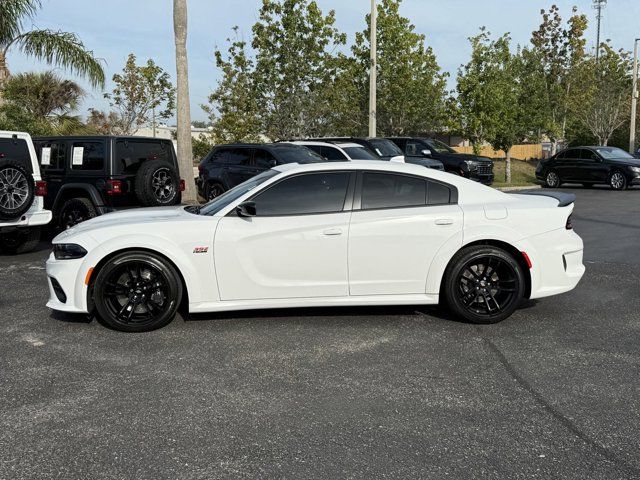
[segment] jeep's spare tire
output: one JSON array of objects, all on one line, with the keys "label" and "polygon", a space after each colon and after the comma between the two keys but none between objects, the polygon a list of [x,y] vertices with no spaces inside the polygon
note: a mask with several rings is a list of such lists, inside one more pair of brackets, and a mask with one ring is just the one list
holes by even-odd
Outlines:
[{"label": "jeep's spare tire", "polygon": [[32,204],[34,197],[34,182],[32,177],[19,161],[8,159],[0,159],[0,218],[6,220],[10,220],[18,218],[28,211]]},{"label": "jeep's spare tire", "polygon": [[150,160],[143,163],[138,170],[135,181],[135,192],[138,199],[143,206],[161,206],[174,205],[178,203],[179,195],[179,176],[174,166],[165,161],[155,160]]}]

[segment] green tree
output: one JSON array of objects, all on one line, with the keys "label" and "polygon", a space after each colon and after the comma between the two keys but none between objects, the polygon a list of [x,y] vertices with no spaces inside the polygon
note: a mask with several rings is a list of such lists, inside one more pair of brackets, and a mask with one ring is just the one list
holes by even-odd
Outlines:
[{"label": "green tree", "polygon": [[172,116],[175,106],[175,90],[171,83],[169,74],[159,67],[150,58],[144,66],[136,66],[136,56],[130,53],[122,73],[113,75],[114,88],[112,92],[104,95],[110,102],[111,107],[116,111],[119,121],[117,128],[120,134],[131,135],[142,126],[151,122],[154,127],[157,119],[165,119]]},{"label": "green tree", "polygon": [[531,42],[534,48],[539,53],[545,86],[545,96],[547,100],[545,134],[552,140],[554,153],[559,141],[565,141],[568,124],[570,120],[570,109],[575,93],[575,84],[579,77],[579,67],[585,56],[585,41],[584,34],[588,25],[587,16],[577,14],[576,6],[572,11],[572,17],[564,24],[557,5],[552,5],[549,11],[541,10],[542,22],[538,30],[533,32]]},{"label": "green tree", "polygon": [[41,6],[41,0],[1,0],[0,5],[0,101],[2,97],[2,89],[10,74],[7,62],[7,54],[12,48],[16,48],[23,53],[38,60],[68,69],[72,72],[88,79],[92,85],[102,87],[105,80],[105,75],[101,62],[95,58],[93,52],[87,50],[75,34],[61,31],[45,30],[25,30],[24,25],[28,20],[32,20],[37,11]]},{"label": "green tree", "polygon": [[209,104],[201,106],[209,116],[212,126],[212,138],[217,143],[244,142],[251,142],[259,140],[262,127],[257,95],[254,83],[254,63],[247,53],[247,43],[238,38],[238,28],[234,26],[235,40],[227,39],[230,44],[226,57],[218,50],[214,51],[217,66],[222,72],[222,77],[216,88],[209,97]]},{"label": "green tree", "polygon": [[333,75],[333,50],[346,42],[346,36],[335,28],[335,12],[331,11],[325,16],[314,0],[263,0],[258,21],[254,24],[252,46],[256,53],[253,83],[264,122],[263,133],[273,140],[314,135],[314,121],[317,117],[318,97],[316,93]]},{"label": "green tree", "polygon": [[[377,19],[378,78],[377,97],[377,124],[381,135],[419,135],[441,129],[445,120],[446,88],[447,73],[442,73],[433,50],[425,45],[425,36],[415,32],[415,26],[406,18],[400,15],[399,10],[402,0],[382,0],[378,6]],[[366,81],[369,64],[370,15],[366,15],[367,28],[362,32],[357,33],[353,53],[362,69],[357,81],[361,82]],[[361,87],[362,94],[366,95],[367,89]]]},{"label": "green tree", "polygon": [[629,74],[632,67],[631,54],[623,50],[615,51],[607,41],[602,44],[600,56],[597,62],[594,56],[587,57],[580,67],[576,88],[579,95],[571,106],[572,113],[580,124],[596,139],[599,145],[607,145],[614,133],[628,121],[630,111],[632,80]]}]

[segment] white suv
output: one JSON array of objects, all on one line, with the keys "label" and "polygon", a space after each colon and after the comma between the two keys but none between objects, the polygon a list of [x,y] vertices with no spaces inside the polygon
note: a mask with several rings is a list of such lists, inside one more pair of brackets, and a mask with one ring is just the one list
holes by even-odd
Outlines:
[{"label": "white suv", "polygon": [[[5,131],[0,131],[0,249],[6,253],[25,253],[34,249],[40,240],[40,227],[49,223],[52,217],[52,213],[44,208],[43,198],[47,192],[47,183],[41,180],[40,170],[35,150],[30,135],[26,133]],[[42,159],[43,163],[48,161],[46,157]]]}]

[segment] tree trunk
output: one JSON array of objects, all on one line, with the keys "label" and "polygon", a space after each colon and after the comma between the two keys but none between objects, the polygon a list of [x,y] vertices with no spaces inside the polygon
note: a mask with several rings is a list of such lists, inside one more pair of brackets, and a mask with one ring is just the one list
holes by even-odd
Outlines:
[{"label": "tree trunk", "polygon": [[6,62],[6,54],[0,50],[0,106],[2,106],[4,102],[4,97],[3,93],[4,87],[6,82],[10,76],[10,72],[8,69]]},{"label": "tree trunk", "polygon": [[187,34],[187,5],[186,0],[173,0],[173,7],[174,31],[176,55],[177,85],[177,139],[178,149],[177,154],[181,178],[185,180],[185,190],[182,196],[183,203],[197,203],[197,195],[193,170],[193,162],[189,92],[188,77],[188,64],[186,44]]},{"label": "tree trunk", "polygon": [[505,167],[505,183],[510,184],[511,182],[511,147],[510,147],[506,150]]}]

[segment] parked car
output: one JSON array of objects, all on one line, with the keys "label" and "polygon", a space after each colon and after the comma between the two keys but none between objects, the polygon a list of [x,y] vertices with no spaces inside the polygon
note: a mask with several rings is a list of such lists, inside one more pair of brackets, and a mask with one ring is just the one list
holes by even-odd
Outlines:
[{"label": "parked car", "polygon": [[575,147],[566,149],[551,157],[539,163],[536,170],[536,179],[546,187],[556,188],[565,183],[580,183],[586,187],[590,187],[596,184],[608,184],[613,190],[623,190],[634,184],[640,184],[640,160],[622,149],[614,147],[598,147]]},{"label": "parked car", "polygon": [[[321,155],[329,161],[360,160],[385,160],[381,156],[371,150],[363,144],[352,142],[344,142],[334,141],[336,142],[322,141],[303,140],[291,142],[298,144],[303,145]],[[439,161],[431,159],[425,158],[411,163],[420,164],[428,168],[433,168],[439,170],[444,170],[443,164]]]},{"label": "parked car", "polygon": [[181,193],[184,189],[184,182],[180,179],[176,154],[171,140],[141,137],[111,136],[59,136],[55,137],[38,137],[34,139],[43,175],[49,186],[44,205],[52,211],[58,229],[65,229],[102,214],[132,207],[150,207],[178,205],[181,201]]},{"label": "parked car", "polygon": [[40,170],[32,140],[29,134],[20,132],[0,131],[0,248],[3,252],[12,254],[25,253],[34,249],[40,240],[41,227],[51,222],[52,213],[44,208],[43,196],[47,194],[47,183],[41,179]]},{"label": "parked car", "polygon": [[197,184],[199,194],[208,201],[212,200],[231,188],[275,166],[290,163],[313,163],[326,161],[323,157],[303,146],[289,143],[254,144],[239,144],[221,145],[214,147],[208,155],[202,159],[198,167],[199,174]]},{"label": "parked car", "polygon": [[443,163],[445,171],[489,185],[493,183],[494,176],[493,169],[493,162],[490,158],[477,156],[470,154],[463,154],[459,153],[444,143],[432,138],[423,137],[419,138],[405,137],[394,137],[388,139],[395,143],[404,153],[407,163],[413,163],[415,159],[428,158],[438,160]]},{"label": "parked car", "polygon": [[311,138],[303,140],[308,141],[320,141],[334,143],[339,143],[350,142],[359,144],[367,147],[370,151],[375,153],[381,160],[397,162],[404,162],[404,156],[402,151],[392,142],[383,138],[361,137],[323,137],[315,139]]},{"label": "parked car", "polygon": [[101,322],[111,328],[130,332],[152,330],[170,323],[183,300],[190,312],[213,312],[233,310],[296,307],[435,304],[444,300],[456,317],[475,323],[496,323],[511,315],[524,298],[540,298],[572,290],[584,274],[582,240],[571,228],[570,217],[575,196],[559,192],[536,191],[532,194],[509,194],[438,171],[404,163],[378,162],[324,162],[304,165],[290,164],[267,170],[232,189],[206,205],[157,210],[122,212],[89,221],[56,237],[46,268],[50,291],[49,308],[74,313],[95,312]]}]

